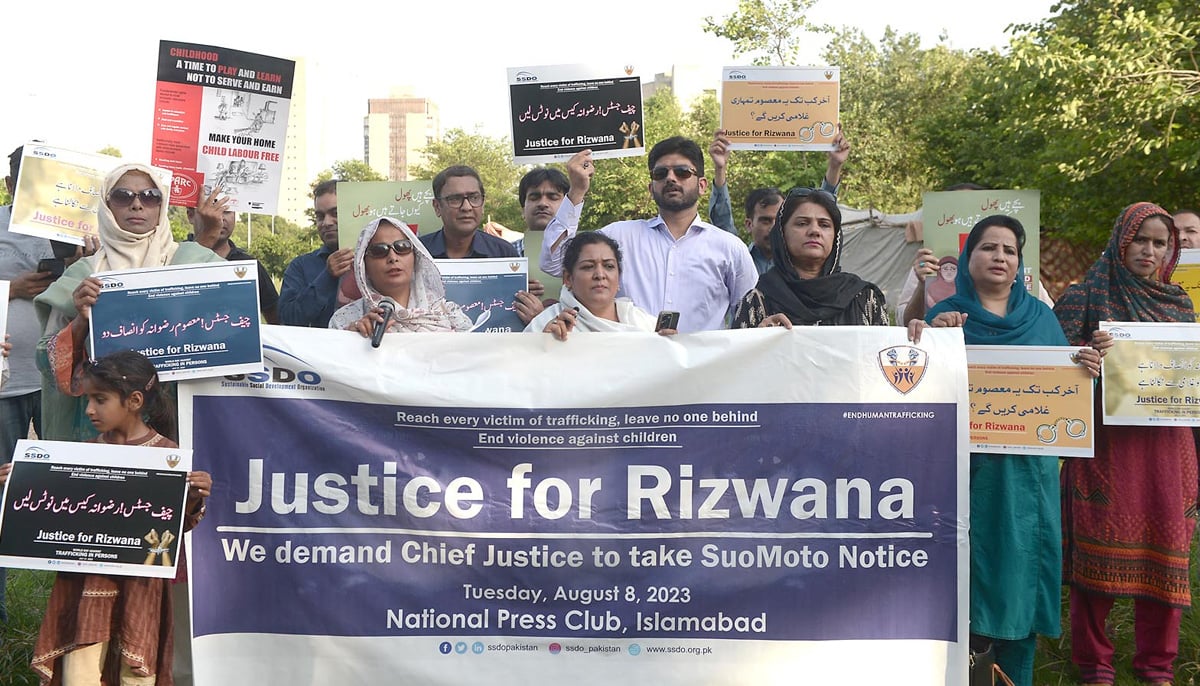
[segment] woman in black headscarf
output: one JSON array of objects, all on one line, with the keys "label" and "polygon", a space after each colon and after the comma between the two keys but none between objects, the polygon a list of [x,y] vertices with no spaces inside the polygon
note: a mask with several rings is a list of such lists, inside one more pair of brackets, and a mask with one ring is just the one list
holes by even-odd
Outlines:
[{"label": "woman in black headscarf", "polygon": [[853,274],[841,271],[840,263],[842,239],[840,211],[833,196],[824,191],[808,188],[791,189],[784,201],[769,238],[776,258],[773,267],[761,277],[756,287],[744,296],[735,312],[732,328],[748,328],[764,326],[821,325],[889,325],[884,296],[877,287]]}]

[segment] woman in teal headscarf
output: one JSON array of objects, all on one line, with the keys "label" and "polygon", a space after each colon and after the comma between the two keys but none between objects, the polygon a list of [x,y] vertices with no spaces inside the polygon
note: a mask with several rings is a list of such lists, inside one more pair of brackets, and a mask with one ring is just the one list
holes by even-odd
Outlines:
[{"label": "woman in teal headscarf", "polygon": [[[997,662],[1016,684],[1032,684],[1036,635],[1057,636],[1061,631],[1061,536],[1058,459],[1045,456],[972,453],[970,468],[970,532],[971,552],[970,631],[974,650],[985,650],[988,643],[995,645]],[[974,225],[959,259],[955,294],[936,304],[926,315],[932,327],[961,326],[967,345],[1010,345],[1065,346],[1069,344],[1052,310],[1027,291],[1022,284],[1025,232],[1020,222],[1006,215],[993,215]],[[1090,347],[1080,350],[1072,357],[1095,377],[1099,372],[1100,354]],[[909,325],[917,341],[923,324],[915,320]]]}]

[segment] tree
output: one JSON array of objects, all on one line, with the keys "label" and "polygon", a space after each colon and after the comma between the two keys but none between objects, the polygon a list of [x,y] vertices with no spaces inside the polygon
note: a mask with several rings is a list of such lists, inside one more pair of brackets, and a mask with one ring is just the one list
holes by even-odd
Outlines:
[{"label": "tree", "polygon": [[966,109],[959,128],[943,141],[931,141],[940,158],[960,160],[989,185],[1033,187],[1042,190],[1043,225],[1058,227],[1066,237],[1102,244],[1122,206],[1148,198],[1169,208],[1194,204],[1195,172],[1200,163],[1200,73],[1197,69],[1196,43],[1200,34],[1200,10],[1195,3],[1178,0],[1079,0],[1056,5],[1059,14],[1038,23],[1016,27],[1009,54],[988,57],[988,69],[979,72],[962,104]]},{"label": "tree", "polygon": [[[321,171],[310,185],[309,197],[312,198],[312,190],[321,183],[334,179],[351,182],[378,181],[388,180],[361,160],[349,159],[335,162],[329,169]],[[304,211],[309,224],[315,225],[316,221],[314,210],[310,207]]]},{"label": "tree", "polygon": [[351,182],[376,181],[387,181],[386,177],[382,176],[363,161],[354,159],[348,159],[335,162],[330,168],[319,173],[310,187],[314,188],[321,183],[333,179]]},{"label": "tree", "polygon": [[281,280],[287,265],[296,256],[312,251],[318,247],[318,237],[309,227],[300,227],[284,218],[276,216],[272,223],[272,217],[265,215],[250,215],[253,221],[247,234],[246,214],[239,214],[238,222],[231,237],[237,245],[244,247],[257,258],[276,280]]},{"label": "tree", "polygon": [[943,42],[925,50],[917,34],[900,34],[888,28],[876,45],[859,29],[845,28],[836,35],[821,54],[824,61],[841,67],[841,118],[846,135],[853,146],[840,199],[853,206],[875,207],[888,212],[907,212],[921,205],[922,192],[941,188],[941,174],[931,163],[931,156],[924,152],[930,139],[942,135],[940,128],[954,129],[961,95],[970,89],[970,73],[980,68],[981,55],[948,48]]},{"label": "tree", "polygon": [[704,18],[703,31],[734,42],[734,56],[754,55],[753,64],[758,65],[794,65],[803,42],[803,33],[823,34],[831,30],[827,26],[814,24],[808,21],[806,14],[818,0],[739,0],[737,11],[717,23],[711,16]]},{"label": "tree", "polygon": [[119,148],[111,145],[108,145],[96,151],[101,154],[108,155],[119,158],[123,157],[123,156]]},{"label": "tree", "polygon": [[495,138],[483,134],[478,131],[470,132],[457,128],[447,132],[441,141],[434,142],[424,149],[425,163],[414,166],[412,173],[414,178],[431,180],[441,170],[454,165],[466,165],[472,167],[480,175],[485,191],[484,220],[497,222],[515,230],[524,230],[519,200],[516,195],[519,181],[526,169],[514,162],[512,145],[507,137]]}]

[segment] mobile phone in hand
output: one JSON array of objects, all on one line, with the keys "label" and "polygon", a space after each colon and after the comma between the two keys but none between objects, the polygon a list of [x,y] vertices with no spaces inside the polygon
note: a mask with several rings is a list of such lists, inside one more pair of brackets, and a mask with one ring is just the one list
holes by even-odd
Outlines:
[{"label": "mobile phone in hand", "polygon": [[678,328],[680,313],[676,311],[661,311],[658,316],[655,328],[655,331],[660,331],[664,329],[670,329],[674,330]]},{"label": "mobile phone in hand", "polygon": [[56,258],[40,259],[37,266],[37,272],[51,272],[53,280],[61,277],[65,269],[65,264],[64,260]]}]

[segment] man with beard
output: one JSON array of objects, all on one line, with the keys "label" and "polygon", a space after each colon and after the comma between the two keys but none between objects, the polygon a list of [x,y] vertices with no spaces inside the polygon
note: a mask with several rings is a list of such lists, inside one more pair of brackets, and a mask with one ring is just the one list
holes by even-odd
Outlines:
[{"label": "man with beard", "polygon": [[[672,311],[680,312],[678,332],[724,329],[730,309],[757,283],[758,275],[747,248],[734,236],[698,218],[698,199],[708,186],[703,174],[703,155],[698,143],[684,137],[673,137],[657,143],[647,156],[650,175],[649,191],[660,212],[655,218],[615,222],[599,230],[617,241],[622,250],[621,294],[630,297],[635,305],[649,312]],[[594,171],[590,149],[574,155],[567,164],[571,185],[567,197],[546,229],[540,263],[545,272],[560,276],[566,241],[577,233],[584,198]]]},{"label": "man with beard", "polygon": [[278,310],[281,323],[285,325],[326,328],[336,306],[337,289],[340,278],[350,270],[353,264],[354,250],[349,248],[338,250],[338,232],[336,179],[322,182],[315,187],[313,193],[317,229],[322,245],[319,249],[293,259],[286,268],[280,291]]}]

